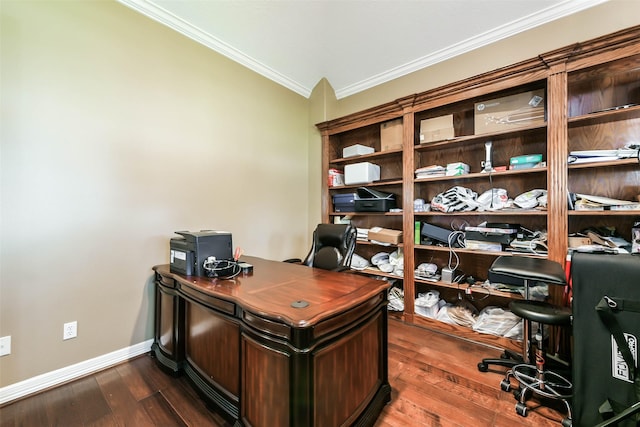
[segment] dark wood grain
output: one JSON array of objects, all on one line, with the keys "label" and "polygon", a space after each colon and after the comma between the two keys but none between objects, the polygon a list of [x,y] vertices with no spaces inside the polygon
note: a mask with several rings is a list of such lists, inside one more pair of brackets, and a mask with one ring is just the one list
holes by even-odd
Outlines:
[{"label": "dark wood grain", "polygon": [[[379,427],[434,426],[478,426],[483,427],[542,426],[558,426],[563,414],[555,409],[530,404],[531,410],[525,419],[514,412],[515,400],[511,394],[501,391],[499,385],[502,375],[499,371],[479,372],[475,366],[482,357],[498,357],[498,350],[394,320],[389,320],[389,377],[392,389],[392,400],[383,410],[375,425]],[[208,408],[184,376],[176,378],[162,371],[152,357],[144,355],[98,373],[8,404],[0,408],[0,423],[1,427],[84,426],[200,426],[227,427],[231,425],[215,412]]]}]

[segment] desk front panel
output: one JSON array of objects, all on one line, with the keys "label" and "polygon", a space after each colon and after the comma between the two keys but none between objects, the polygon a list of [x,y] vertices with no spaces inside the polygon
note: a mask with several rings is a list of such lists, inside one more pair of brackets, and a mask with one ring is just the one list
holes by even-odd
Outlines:
[{"label": "desk front panel", "polygon": [[[160,345],[182,350],[184,362],[176,366],[183,369],[204,397],[220,409],[222,414],[236,425],[259,426],[336,426],[341,425],[370,426],[391,396],[387,378],[386,291],[389,284],[356,275],[321,271],[312,268],[251,258],[250,262],[256,267],[255,275],[231,281],[183,276],[170,273],[167,266],[157,267],[156,338],[153,349],[157,356],[163,355]],[[301,309],[290,306],[290,300],[305,299],[310,305]],[[164,356],[157,359],[166,366],[175,362]],[[163,292],[169,282],[175,283],[167,295]]]}]

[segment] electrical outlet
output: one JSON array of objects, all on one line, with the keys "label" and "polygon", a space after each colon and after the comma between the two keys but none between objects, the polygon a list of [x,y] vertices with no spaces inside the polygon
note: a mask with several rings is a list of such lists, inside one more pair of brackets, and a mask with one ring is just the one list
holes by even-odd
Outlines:
[{"label": "electrical outlet", "polygon": [[72,321],[74,322],[65,323],[63,326],[63,340],[66,340],[77,337],[77,321]]},{"label": "electrical outlet", "polygon": [[0,337],[0,356],[10,355],[11,351],[11,336]]}]

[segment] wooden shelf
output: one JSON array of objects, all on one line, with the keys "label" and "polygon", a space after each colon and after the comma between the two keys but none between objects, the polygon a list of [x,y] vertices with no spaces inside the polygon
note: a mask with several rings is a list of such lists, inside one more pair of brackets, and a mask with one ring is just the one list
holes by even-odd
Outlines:
[{"label": "wooden shelf", "polygon": [[586,210],[584,211],[577,211],[569,211],[568,214],[570,216],[602,216],[606,217],[611,216],[640,216],[640,210],[621,210],[623,211],[615,210],[593,211]]},{"label": "wooden shelf", "polygon": [[447,146],[457,144],[463,145],[480,143],[484,144],[484,142],[497,139],[504,138],[520,134],[526,132],[546,129],[546,123],[542,125],[524,126],[515,129],[511,129],[506,131],[476,135],[470,135],[462,136],[450,139],[419,144],[414,146],[415,151],[422,151],[441,148]]},{"label": "wooden shelf", "polygon": [[362,187],[375,187],[395,185],[400,185],[403,183],[402,179],[394,179],[390,180],[385,180],[377,181],[370,183],[366,183],[347,185],[338,186],[330,187],[329,190],[331,191],[349,189],[356,189]]},{"label": "wooden shelf", "polygon": [[449,176],[441,176],[425,178],[417,178],[413,181],[416,183],[440,181],[448,181],[465,180],[480,179],[499,178],[505,176],[509,176],[533,173],[547,173],[547,167],[536,167],[538,168],[533,168],[513,170],[501,171],[489,173],[471,173],[463,175]]},{"label": "wooden shelf", "polygon": [[394,248],[403,247],[403,243],[395,244],[390,244],[388,245],[375,242],[361,240],[357,240],[356,244],[363,245],[367,245],[383,247],[390,248]]},{"label": "wooden shelf", "polygon": [[369,154],[363,155],[353,156],[345,158],[337,158],[329,161],[332,164],[340,164],[373,160],[381,158],[388,157],[400,154],[400,156],[403,152],[402,148],[396,150],[392,150],[377,152]]},{"label": "wooden shelf", "polygon": [[568,124],[570,128],[581,126],[605,123],[607,122],[637,118],[640,118],[640,104],[626,108],[612,109],[607,111],[603,111],[572,117],[568,119]]},{"label": "wooden shelf", "polygon": [[[318,125],[322,138],[322,169],[326,174],[331,167],[363,161],[374,161],[380,166],[382,182],[328,188],[323,182],[322,220],[329,223],[335,216],[349,216],[352,223],[361,228],[376,226],[403,230],[404,278],[374,270],[359,273],[403,280],[405,311],[394,315],[408,322],[475,341],[520,351],[520,343],[499,337],[476,333],[470,329],[420,317],[414,313],[415,296],[420,289],[432,286],[447,295],[468,285],[426,281],[412,277],[416,266],[424,262],[434,263],[440,269],[448,263],[450,253],[449,247],[415,244],[415,222],[422,221],[448,229],[456,228],[455,223],[493,222],[516,223],[530,230],[547,230],[548,255],[506,251],[494,252],[456,248],[461,271],[468,276],[484,279],[493,260],[499,256],[520,256],[543,257],[565,265],[568,249],[568,235],[590,227],[613,227],[628,240],[632,224],[640,211],[571,211],[567,206],[568,192],[596,194],[620,200],[632,200],[638,195],[638,159],[624,159],[615,161],[568,164],[568,153],[573,151],[618,149],[629,141],[640,141],[640,105],[604,111],[610,105],[638,103],[638,78],[640,74],[640,25],[608,36],[549,52],[519,63],[413,95]],[[444,213],[439,211],[413,212],[413,200],[424,199],[428,203],[437,195],[456,185],[465,186],[479,195],[491,188],[504,188],[511,197],[538,188],[547,190],[547,204],[545,209],[511,209]],[[477,135],[475,103],[542,90],[544,94],[545,120],[514,129],[505,124],[501,131]],[[332,195],[353,191],[362,186],[387,188],[396,194],[396,201],[402,213],[333,212]],[[378,150],[382,147],[379,124],[395,118],[402,118],[402,149],[347,158],[338,158],[348,145],[362,144]],[[512,157],[541,153],[546,167],[487,173],[478,172],[485,157],[485,143],[490,141],[493,148],[493,165],[508,165]],[[451,115],[455,138],[420,144],[421,121]],[[428,165],[444,165],[463,161],[475,171],[465,175],[415,178],[415,170]],[[504,304],[520,296],[473,286],[472,292],[487,296],[473,301],[479,310],[490,304]],[[364,258],[373,256],[380,248],[360,241],[355,251]],[[562,290],[550,289],[550,302],[563,303]]]},{"label": "wooden shelf", "polygon": [[626,158],[628,159],[623,159],[611,161],[593,162],[585,163],[569,164],[568,167],[569,170],[579,169],[602,168],[616,167],[635,166],[637,165],[640,166],[638,159],[634,158]]},{"label": "wooden shelf", "polygon": [[[546,255],[538,255],[531,253],[526,252],[506,251],[489,251],[475,250],[463,248],[454,248],[454,252],[459,253],[474,254],[478,255],[499,256],[525,256],[542,257],[546,257]],[[418,245],[415,245],[414,248],[418,250],[425,250],[443,252],[450,253],[450,248],[446,246]]]},{"label": "wooden shelf", "polygon": [[478,342],[502,349],[509,349],[519,354],[522,350],[522,342],[488,334],[484,334],[476,332],[469,328],[460,325],[456,325],[443,322],[415,314],[412,317],[413,323],[416,325],[461,338],[468,339],[474,342]]},{"label": "wooden shelf", "polygon": [[479,283],[472,285],[465,283],[450,283],[439,281],[432,281],[415,277],[415,283],[419,283],[440,288],[447,288],[459,290],[465,292],[469,289],[471,293],[479,293],[479,294],[495,296],[508,299],[519,300],[524,299],[520,294],[502,291],[494,290],[484,287]]},{"label": "wooden shelf", "polygon": [[504,210],[492,211],[480,211],[458,212],[449,212],[449,213],[437,211],[419,212],[414,212],[414,216],[471,216],[535,216],[547,216],[547,210],[527,209],[502,209]]},{"label": "wooden shelf", "polygon": [[330,212],[329,215],[334,216],[403,216],[403,212]]},{"label": "wooden shelf", "polygon": [[377,276],[390,278],[399,280],[403,280],[403,277],[391,273],[387,273],[383,272],[376,267],[367,267],[366,269],[360,270],[353,269],[349,271],[357,274],[362,274],[370,276]]}]

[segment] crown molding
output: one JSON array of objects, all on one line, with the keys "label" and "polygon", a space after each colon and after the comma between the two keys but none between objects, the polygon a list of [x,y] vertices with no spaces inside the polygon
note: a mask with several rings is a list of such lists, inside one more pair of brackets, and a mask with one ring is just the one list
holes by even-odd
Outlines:
[{"label": "crown molding", "polygon": [[[406,75],[471,51],[555,20],[606,2],[611,0],[567,0],[525,17],[486,32],[384,72],[344,87],[335,89],[336,98],[340,99],[363,91]],[[313,89],[304,86],[238,50],[221,40],[183,20],[165,9],[148,0],[116,0],[120,3],[178,32],[265,77],[307,98],[311,95]]]},{"label": "crown molding", "polygon": [[514,21],[445,48],[423,57],[343,88],[336,89],[336,98],[340,99],[357,93],[444,61],[526,31],[558,19],[603,3],[610,0],[568,0],[547,8],[523,18]]},{"label": "crown molding", "polygon": [[176,16],[165,9],[154,4],[147,0],[116,0],[120,3],[168,27],[205,46],[265,77],[307,98],[311,95],[312,89],[307,88],[273,69],[265,65],[206,32],[192,25],[188,22]]}]

